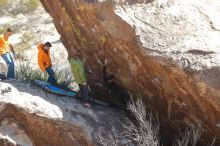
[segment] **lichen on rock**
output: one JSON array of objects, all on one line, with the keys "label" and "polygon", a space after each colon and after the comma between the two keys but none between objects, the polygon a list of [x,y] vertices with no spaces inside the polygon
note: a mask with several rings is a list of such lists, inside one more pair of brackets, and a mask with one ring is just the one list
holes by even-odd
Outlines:
[{"label": "lichen on rock", "polygon": [[[200,69],[205,64],[208,68],[215,64],[210,65],[207,61],[208,56],[217,55],[211,54],[200,55],[187,51],[198,49],[204,51],[213,47],[205,44],[211,44],[219,35],[217,31],[210,24],[210,19],[206,16],[207,8],[204,6],[213,6],[213,10],[218,10],[217,1],[177,1],[173,0],[159,1],[155,1],[151,3],[147,3],[143,1],[134,1],[132,4],[127,1],[116,2],[110,1],[81,1],[83,0],[67,1],[57,0],[51,1],[41,0],[45,8],[49,13],[53,19],[56,27],[61,36],[61,39],[67,50],[70,57],[74,56],[77,50],[82,51],[86,66],[94,73],[88,82],[97,96],[101,94],[100,98],[104,99],[106,93],[100,92],[104,88],[99,84],[103,84],[102,69],[104,61],[109,59],[108,72],[115,75],[116,81],[133,94],[141,95],[147,106],[159,114],[162,131],[169,131],[175,135],[177,127],[181,128],[182,126],[191,124],[198,120],[203,121],[203,126],[207,128],[204,137],[208,137],[214,133],[215,136],[220,137],[220,133],[218,128],[216,128],[216,124],[220,122],[220,109],[215,102],[217,101],[211,97],[219,98],[218,89],[213,88],[212,84],[202,80],[203,75],[194,72],[193,68]],[[198,81],[204,82],[207,86],[197,84]],[[205,39],[204,33],[208,31],[207,35],[209,39]],[[70,31],[65,31],[66,26],[70,27]],[[183,57],[183,62],[176,61],[181,59],[181,54]],[[190,68],[181,68],[181,64]],[[169,136],[161,138],[168,140]],[[191,63],[191,66],[187,65],[187,61]],[[82,37],[86,40],[81,43]],[[80,38],[78,31],[74,30],[80,30]],[[197,65],[192,64],[198,61]],[[61,11],[65,7],[65,12]],[[204,49],[200,49],[201,44]],[[198,93],[202,90],[202,94]]]}]

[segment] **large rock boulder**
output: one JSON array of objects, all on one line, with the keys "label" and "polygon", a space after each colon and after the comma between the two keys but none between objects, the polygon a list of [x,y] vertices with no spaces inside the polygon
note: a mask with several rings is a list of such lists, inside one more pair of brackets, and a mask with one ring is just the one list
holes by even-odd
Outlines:
[{"label": "large rock boulder", "polygon": [[9,82],[0,83],[0,87],[1,91],[6,88],[10,87],[12,92],[4,93],[0,93],[0,145],[3,146],[90,146],[99,144],[96,135],[100,132],[109,131],[112,127],[120,127],[122,125],[117,121],[123,122],[125,115],[117,110],[101,106],[95,105],[91,108],[85,108],[82,103],[78,100],[68,97],[57,96],[52,94],[46,93],[41,89],[31,84],[26,84],[19,82]]},{"label": "large rock boulder", "polygon": [[[61,40],[68,51],[69,57],[73,57],[76,53],[76,50],[80,50],[83,54],[83,58],[86,64],[86,68],[93,73],[88,82],[91,86],[92,90],[98,94],[105,95],[103,88],[103,83],[102,68],[105,59],[109,60],[108,72],[114,74],[119,84],[133,93],[141,96],[148,107],[158,113],[161,124],[162,138],[163,141],[169,141],[173,133],[177,133],[181,130],[183,126],[194,124],[199,121],[202,121],[205,133],[203,138],[208,138],[216,136],[218,141],[220,137],[220,129],[216,126],[220,121],[219,95],[220,91],[212,86],[216,81],[209,82],[211,77],[205,77],[203,73],[212,75],[211,71],[202,72],[198,72],[194,70],[203,69],[204,63],[207,68],[215,64],[206,63],[207,59],[206,55],[211,56],[216,49],[218,44],[212,47],[213,43],[219,36],[217,21],[212,21],[217,13],[218,8],[217,1],[210,2],[206,1],[191,2],[189,1],[162,0],[149,3],[145,1],[115,1],[65,0],[55,0],[51,1],[45,0],[40,0],[53,19],[56,27],[61,36]],[[208,11],[206,6],[208,6],[213,11]],[[216,59],[209,59],[210,62]],[[209,47],[214,49],[210,51]]]}]

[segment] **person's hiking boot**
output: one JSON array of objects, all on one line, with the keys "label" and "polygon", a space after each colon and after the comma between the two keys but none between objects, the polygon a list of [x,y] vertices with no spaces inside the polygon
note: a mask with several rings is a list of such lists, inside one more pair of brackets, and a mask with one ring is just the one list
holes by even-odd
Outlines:
[{"label": "person's hiking boot", "polygon": [[84,102],[84,106],[88,108],[91,108],[92,107],[91,104],[90,104],[86,102],[85,104]]}]

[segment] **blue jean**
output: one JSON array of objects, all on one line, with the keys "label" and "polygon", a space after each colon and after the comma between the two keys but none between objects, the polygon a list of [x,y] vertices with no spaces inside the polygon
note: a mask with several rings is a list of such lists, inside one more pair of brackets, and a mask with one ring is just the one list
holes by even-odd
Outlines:
[{"label": "blue jean", "polygon": [[49,76],[47,80],[47,82],[53,85],[55,85],[57,83],[54,72],[51,67],[48,67],[47,69],[46,67],[46,71]]},{"label": "blue jean", "polygon": [[4,60],[6,63],[8,67],[7,78],[9,78],[14,79],[15,77],[14,67],[14,63],[12,58],[10,54],[11,53],[7,53],[0,56],[4,59]]}]

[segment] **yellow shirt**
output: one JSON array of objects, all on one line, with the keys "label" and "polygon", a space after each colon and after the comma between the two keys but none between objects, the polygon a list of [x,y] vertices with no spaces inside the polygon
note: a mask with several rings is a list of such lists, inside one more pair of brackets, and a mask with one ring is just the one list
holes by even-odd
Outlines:
[{"label": "yellow shirt", "polygon": [[9,38],[8,37],[4,35],[0,35],[0,55],[10,52],[10,44],[8,40]]}]

